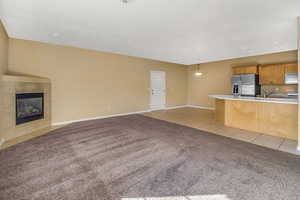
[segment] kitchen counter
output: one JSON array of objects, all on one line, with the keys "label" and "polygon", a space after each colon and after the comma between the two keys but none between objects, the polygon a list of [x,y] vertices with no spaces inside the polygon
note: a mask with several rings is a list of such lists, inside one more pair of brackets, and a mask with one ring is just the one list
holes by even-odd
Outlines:
[{"label": "kitchen counter", "polygon": [[218,122],[222,123],[226,126],[247,130],[289,139],[297,140],[298,136],[298,99],[274,98],[252,97],[237,97],[230,95],[210,95],[211,98],[215,98],[215,117]]},{"label": "kitchen counter", "polygon": [[298,99],[296,98],[273,98],[255,97],[240,96],[226,95],[209,95],[210,98],[221,99],[226,100],[230,100],[247,101],[265,102],[274,103],[291,104],[298,104]]}]

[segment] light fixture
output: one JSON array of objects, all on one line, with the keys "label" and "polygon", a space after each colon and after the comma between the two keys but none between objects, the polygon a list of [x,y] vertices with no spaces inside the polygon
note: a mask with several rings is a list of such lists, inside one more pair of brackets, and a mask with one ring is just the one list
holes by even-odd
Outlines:
[{"label": "light fixture", "polygon": [[194,73],[196,76],[200,76],[204,73],[200,72],[200,68],[198,64],[196,72]]},{"label": "light fixture", "polygon": [[121,2],[127,4],[129,0],[121,0]]},{"label": "light fixture", "polygon": [[52,35],[52,37],[55,37],[56,38],[60,36],[60,34],[56,32],[55,31]]}]

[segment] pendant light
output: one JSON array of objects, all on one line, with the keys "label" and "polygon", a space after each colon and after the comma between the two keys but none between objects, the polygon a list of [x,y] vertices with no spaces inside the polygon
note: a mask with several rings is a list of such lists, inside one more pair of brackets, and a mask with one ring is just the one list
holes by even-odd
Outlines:
[{"label": "pendant light", "polygon": [[200,76],[204,73],[200,72],[200,68],[198,64],[196,72],[194,73],[196,76]]}]

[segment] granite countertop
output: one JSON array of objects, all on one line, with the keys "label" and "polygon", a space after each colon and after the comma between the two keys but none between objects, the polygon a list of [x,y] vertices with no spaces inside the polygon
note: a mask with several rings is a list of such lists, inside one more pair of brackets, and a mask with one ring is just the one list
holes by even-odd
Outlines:
[{"label": "granite countertop", "polygon": [[264,102],[275,103],[292,104],[298,104],[298,99],[282,98],[273,98],[255,97],[240,96],[226,95],[209,95],[210,98],[222,99],[227,100],[232,100],[249,101]]}]

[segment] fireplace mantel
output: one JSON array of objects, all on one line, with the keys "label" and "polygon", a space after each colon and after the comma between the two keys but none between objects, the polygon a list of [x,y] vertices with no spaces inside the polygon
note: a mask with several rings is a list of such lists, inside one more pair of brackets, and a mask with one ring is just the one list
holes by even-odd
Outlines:
[{"label": "fireplace mantel", "polygon": [[27,76],[8,75],[3,75],[2,80],[5,81],[22,82],[40,83],[50,83],[50,79],[46,78],[37,77]]}]

